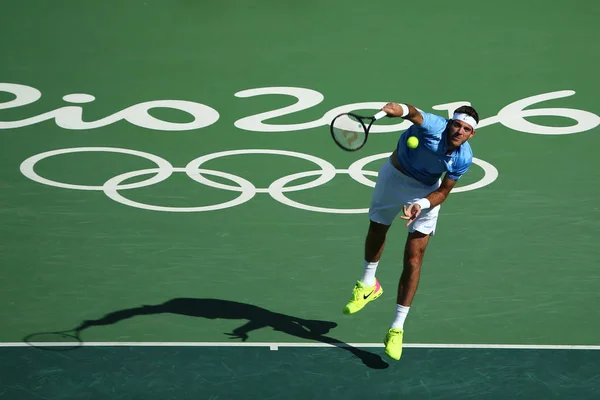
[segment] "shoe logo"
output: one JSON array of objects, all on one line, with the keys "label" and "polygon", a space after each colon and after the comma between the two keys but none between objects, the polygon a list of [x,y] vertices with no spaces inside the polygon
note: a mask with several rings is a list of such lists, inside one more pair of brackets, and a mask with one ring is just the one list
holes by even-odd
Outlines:
[{"label": "shoe logo", "polygon": [[368,295],[363,295],[363,299],[366,300],[369,296],[370,298],[370,295],[374,293],[375,290],[371,291]]}]

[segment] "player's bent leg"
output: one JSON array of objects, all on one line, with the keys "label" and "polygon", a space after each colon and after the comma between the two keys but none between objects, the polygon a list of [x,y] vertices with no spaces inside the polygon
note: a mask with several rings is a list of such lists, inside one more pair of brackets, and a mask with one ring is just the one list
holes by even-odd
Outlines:
[{"label": "player's bent leg", "polygon": [[364,256],[366,262],[378,262],[383,252],[387,233],[391,225],[379,223],[372,220],[371,219],[365,241]]},{"label": "player's bent leg", "polygon": [[365,265],[363,278],[357,281],[353,289],[351,299],[343,309],[343,314],[353,314],[363,309],[368,303],[377,299],[383,294],[383,290],[379,282],[375,277],[375,273],[378,262],[384,247],[385,239],[389,226],[381,224],[371,221],[365,242]]}]

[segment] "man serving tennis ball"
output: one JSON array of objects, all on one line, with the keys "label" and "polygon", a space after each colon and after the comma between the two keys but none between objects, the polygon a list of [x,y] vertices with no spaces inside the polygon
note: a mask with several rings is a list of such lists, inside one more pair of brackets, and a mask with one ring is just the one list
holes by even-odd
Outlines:
[{"label": "man serving tennis ball", "polygon": [[479,118],[475,109],[469,106],[463,106],[455,110],[452,119],[448,120],[439,116],[423,112],[408,104],[388,103],[382,109],[390,117],[400,117],[410,121],[414,124],[402,134],[395,150],[386,163],[380,168],[369,211],[370,223],[365,244],[363,277],[357,281],[352,293],[352,297],[343,310],[344,314],[353,314],[361,310],[368,303],[380,297],[383,292],[382,288],[375,276],[379,261],[383,251],[387,232],[396,216],[402,212],[400,218],[406,220],[409,227],[404,253],[403,270],[398,284],[396,315],[384,339],[386,354],[397,361],[401,358],[404,323],[417,289],[423,257],[430,237],[435,232],[440,206],[446,199],[458,180],[469,168],[472,162],[472,150],[467,141],[474,135]]}]

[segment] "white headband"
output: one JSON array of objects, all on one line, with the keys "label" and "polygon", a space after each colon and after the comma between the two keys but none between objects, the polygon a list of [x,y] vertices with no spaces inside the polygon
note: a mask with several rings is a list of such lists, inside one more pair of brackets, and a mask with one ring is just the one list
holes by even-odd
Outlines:
[{"label": "white headband", "polygon": [[474,129],[476,129],[477,123],[474,118],[466,114],[462,113],[454,113],[452,119],[455,120],[460,120],[467,123],[468,124]]}]

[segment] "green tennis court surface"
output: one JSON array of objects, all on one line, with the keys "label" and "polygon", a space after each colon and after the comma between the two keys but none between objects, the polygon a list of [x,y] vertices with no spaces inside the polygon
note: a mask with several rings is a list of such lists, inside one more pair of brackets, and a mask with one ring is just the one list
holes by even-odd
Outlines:
[{"label": "green tennis court surface", "polygon": [[[384,2],[178,1],[8,1],[0,14],[0,311],[0,399],[239,398],[365,398],[440,399],[495,398],[594,399],[599,397],[600,335],[598,245],[600,222],[597,148],[600,143],[596,41],[600,40],[597,2],[507,1],[499,3],[433,1],[412,5]],[[349,318],[340,312],[362,270],[362,252],[374,176],[407,124],[383,119],[360,152],[346,154],[334,145],[326,124],[339,112],[354,110],[370,115],[387,101],[403,101],[443,116],[461,104],[472,103],[483,120],[472,142],[476,162],[443,207],[438,230],[427,251],[420,286],[405,327],[407,347],[400,362],[387,359],[380,344],[392,318],[406,232],[401,223],[393,228],[377,275],[386,293],[362,312]],[[47,333],[72,330],[83,325],[80,340]]]}]

